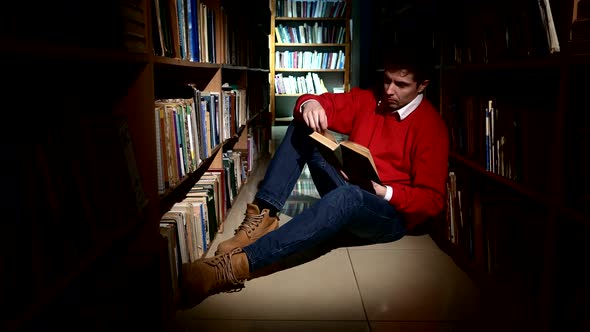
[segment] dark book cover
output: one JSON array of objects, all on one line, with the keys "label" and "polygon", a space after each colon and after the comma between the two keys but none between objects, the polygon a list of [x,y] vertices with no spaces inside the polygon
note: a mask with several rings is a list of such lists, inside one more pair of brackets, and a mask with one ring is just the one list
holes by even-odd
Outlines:
[{"label": "dark book cover", "polygon": [[374,193],[374,190],[371,181],[381,184],[376,167],[370,152],[366,147],[351,141],[343,141],[338,143],[332,135],[328,132],[321,134],[315,131],[309,135],[313,142],[315,142],[319,151],[326,160],[329,163],[337,169],[342,171],[348,178],[349,182],[355,184],[368,191]]}]

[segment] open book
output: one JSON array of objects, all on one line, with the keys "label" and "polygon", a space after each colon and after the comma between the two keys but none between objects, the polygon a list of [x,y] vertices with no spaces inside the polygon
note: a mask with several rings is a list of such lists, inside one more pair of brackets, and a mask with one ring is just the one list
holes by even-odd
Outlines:
[{"label": "open book", "polygon": [[329,163],[337,169],[343,171],[349,179],[349,182],[355,184],[368,191],[374,193],[374,190],[371,181],[381,184],[379,177],[378,172],[370,152],[366,147],[351,141],[347,141],[337,142],[333,135],[328,132],[323,134],[314,131],[309,136],[316,145],[319,151],[326,160]]}]

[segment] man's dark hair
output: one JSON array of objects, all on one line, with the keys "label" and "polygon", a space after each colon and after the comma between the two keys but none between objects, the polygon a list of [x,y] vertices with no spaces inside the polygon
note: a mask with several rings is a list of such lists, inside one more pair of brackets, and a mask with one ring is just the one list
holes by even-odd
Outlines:
[{"label": "man's dark hair", "polygon": [[383,66],[384,70],[397,70],[404,69],[414,74],[414,78],[418,84],[422,83],[425,80],[431,79],[433,73],[434,65],[432,59],[432,49],[410,45],[395,45],[385,49],[383,53]]}]

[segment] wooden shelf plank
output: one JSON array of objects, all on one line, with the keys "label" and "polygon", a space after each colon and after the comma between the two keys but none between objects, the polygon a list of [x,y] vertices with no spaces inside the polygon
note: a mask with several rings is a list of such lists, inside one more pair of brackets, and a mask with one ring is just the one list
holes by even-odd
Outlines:
[{"label": "wooden shelf plank", "polygon": [[144,52],[134,52],[122,49],[116,49],[89,47],[85,47],[62,43],[58,43],[45,40],[23,40],[9,39],[3,41],[4,46],[0,52],[1,56],[24,57],[42,60],[74,61],[78,62],[83,61],[102,63],[120,62],[139,63],[148,63],[151,56]]},{"label": "wooden shelf plank", "polygon": [[467,167],[476,173],[494,182],[510,188],[516,192],[528,198],[545,206],[556,208],[559,213],[576,222],[590,225],[590,216],[586,215],[586,214],[566,206],[560,205],[559,201],[541,193],[535,191],[518,182],[488,171],[477,163],[457,153],[451,151],[449,155],[450,159]]},{"label": "wooden shelf plank", "polygon": [[338,72],[342,73],[346,71],[343,69],[319,69],[291,68],[276,68],[275,71],[278,72]]},{"label": "wooden shelf plank", "polygon": [[508,187],[521,194],[530,198],[535,201],[542,203],[542,204],[553,205],[553,204],[550,198],[529,188],[522,184],[505,177],[486,170],[485,168],[476,162],[465,157],[455,152],[451,151],[448,156],[453,160],[467,167],[490,180]]},{"label": "wooden shelf plank", "polygon": [[275,43],[276,48],[277,47],[345,47],[349,46],[349,44],[339,43]]},{"label": "wooden shelf plank", "polygon": [[335,18],[331,17],[278,17],[273,18],[277,21],[344,21],[348,20],[347,18],[343,17],[339,17]]},{"label": "wooden shelf plank", "polygon": [[210,166],[217,154],[222,148],[222,144],[218,144],[212,151],[210,156],[200,164],[196,170],[187,176],[183,178],[179,184],[166,193],[160,196],[160,216],[171,209],[174,204],[181,201],[185,198],[186,194],[195,184]]},{"label": "wooden shelf plank", "polygon": [[165,57],[159,56],[153,56],[152,60],[155,64],[159,64],[190,67],[201,68],[210,68],[215,69],[223,67],[221,64],[213,63],[198,62],[194,62],[186,60]]}]

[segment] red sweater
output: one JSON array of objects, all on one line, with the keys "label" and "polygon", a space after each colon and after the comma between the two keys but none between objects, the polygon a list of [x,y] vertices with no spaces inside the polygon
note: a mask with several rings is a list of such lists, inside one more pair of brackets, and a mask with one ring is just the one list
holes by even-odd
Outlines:
[{"label": "red sweater", "polygon": [[399,120],[398,115],[386,110],[379,109],[373,93],[367,90],[355,88],[348,93],[326,93],[319,95],[304,95],[298,98],[294,111],[295,121],[304,121],[299,110],[302,103],[307,100],[316,99],[326,111],[329,129],[349,136],[349,140],[360,144],[370,149],[382,183],[393,188],[393,195],[389,202],[404,215],[407,229],[410,230],[427,219],[440,213],[445,206],[446,192],[446,182],[448,174],[448,159],[449,141],[447,128],[443,120],[432,104],[424,98],[418,107],[403,120]]}]

